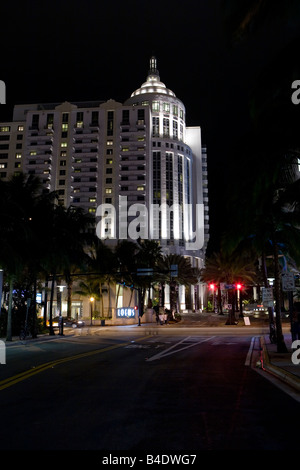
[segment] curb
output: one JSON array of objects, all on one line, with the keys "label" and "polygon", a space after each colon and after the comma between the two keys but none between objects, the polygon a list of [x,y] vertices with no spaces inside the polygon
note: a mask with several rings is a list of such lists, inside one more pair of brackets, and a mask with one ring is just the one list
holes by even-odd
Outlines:
[{"label": "curb", "polygon": [[261,358],[261,366],[263,370],[272,374],[298,391],[300,391],[300,378],[289,372],[271,363],[268,352],[266,346],[264,337],[260,336],[261,350],[262,351]]}]

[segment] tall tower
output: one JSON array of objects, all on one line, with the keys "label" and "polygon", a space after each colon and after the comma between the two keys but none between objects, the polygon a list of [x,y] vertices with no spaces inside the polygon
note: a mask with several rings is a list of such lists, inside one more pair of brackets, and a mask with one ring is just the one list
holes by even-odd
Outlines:
[{"label": "tall tower", "polygon": [[138,111],[143,109],[145,117],[146,153],[146,173],[145,200],[147,207],[148,227],[148,237],[152,239],[159,239],[164,251],[168,253],[184,254],[204,258],[204,254],[207,237],[204,227],[204,210],[205,210],[203,169],[206,165],[201,142],[201,127],[186,128],[185,115],[185,106],[172,90],[168,89],[160,79],[156,58],[152,55],[146,81],[132,93],[129,99],[125,101],[124,106]]}]

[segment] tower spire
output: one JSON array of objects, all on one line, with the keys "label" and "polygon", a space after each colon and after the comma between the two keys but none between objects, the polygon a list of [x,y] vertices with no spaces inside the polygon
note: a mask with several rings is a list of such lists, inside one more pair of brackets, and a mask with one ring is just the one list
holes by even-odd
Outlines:
[{"label": "tower spire", "polygon": [[157,60],[155,56],[153,54],[152,57],[150,59],[150,67],[148,76],[149,75],[155,75],[159,77],[159,72],[157,68]]}]

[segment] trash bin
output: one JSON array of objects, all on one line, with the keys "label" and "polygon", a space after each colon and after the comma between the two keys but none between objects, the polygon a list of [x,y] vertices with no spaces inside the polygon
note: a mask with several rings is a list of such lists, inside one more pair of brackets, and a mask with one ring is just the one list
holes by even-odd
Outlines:
[{"label": "trash bin", "polygon": [[105,319],[101,319],[101,326],[105,326]]}]

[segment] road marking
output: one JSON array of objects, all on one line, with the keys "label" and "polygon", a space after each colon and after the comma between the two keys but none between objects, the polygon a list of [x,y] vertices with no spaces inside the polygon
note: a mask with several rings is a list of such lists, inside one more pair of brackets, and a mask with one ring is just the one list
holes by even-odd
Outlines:
[{"label": "road marking", "polygon": [[[184,350],[200,344],[210,340],[216,336],[212,336],[197,342],[190,342],[189,341],[190,337],[185,338],[181,341],[175,344],[164,351],[161,352],[151,357],[146,359],[148,362],[151,361],[156,360],[169,355],[177,353]],[[179,349],[173,350],[176,348],[180,345],[185,343],[188,342],[190,343],[188,345],[183,347]]]},{"label": "road marking", "polygon": [[[104,348],[91,351],[85,353],[81,353],[76,355],[59,359],[42,364],[31,369],[20,373],[8,378],[4,379],[0,382],[0,391],[5,389],[22,381],[37,374],[61,364],[75,360],[91,356],[126,346],[133,342],[129,341],[124,343],[109,346]],[[140,341],[150,337],[149,336],[139,338],[139,342]]]},{"label": "road marking", "polygon": [[256,338],[257,337],[252,337],[250,345],[246,358],[245,362],[245,366],[250,366],[252,357],[253,350]]}]

